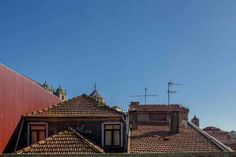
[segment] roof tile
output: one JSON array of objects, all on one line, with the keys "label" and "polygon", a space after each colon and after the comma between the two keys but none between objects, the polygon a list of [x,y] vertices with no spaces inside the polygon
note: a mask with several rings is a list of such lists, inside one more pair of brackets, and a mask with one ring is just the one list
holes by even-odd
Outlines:
[{"label": "roof tile", "polygon": [[17,151],[17,154],[64,154],[73,153],[77,154],[94,153],[104,153],[103,149],[91,142],[87,139],[71,128],[67,128],[69,129],[62,131],[57,134],[53,135],[49,137],[44,140],[40,141],[36,144],[32,144],[32,145],[22,149],[22,150]]},{"label": "roof tile", "polygon": [[189,111],[189,109],[181,105],[177,104],[172,104],[168,105],[164,104],[147,104],[145,105],[130,105],[130,108],[131,110],[135,110],[139,112],[153,112],[158,111],[158,112],[162,111],[166,112],[167,111]]},{"label": "roof tile", "polygon": [[171,134],[169,128],[169,126],[149,125],[138,125],[138,126],[137,130],[132,130],[131,132],[130,145],[130,153],[144,153],[161,152],[159,153],[166,152],[218,152],[222,151],[218,146],[213,143],[199,132],[190,126],[187,127],[189,128],[181,128],[178,134]]},{"label": "roof tile", "polygon": [[70,100],[66,101],[60,103],[41,110],[37,112],[33,112],[23,116],[30,117],[119,117],[123,116],[123,113],[111,108],[110,107],[105,105],[103,106],[99,106],[96,100],[88,96],[84,95],[78,97],[76,97]]}]

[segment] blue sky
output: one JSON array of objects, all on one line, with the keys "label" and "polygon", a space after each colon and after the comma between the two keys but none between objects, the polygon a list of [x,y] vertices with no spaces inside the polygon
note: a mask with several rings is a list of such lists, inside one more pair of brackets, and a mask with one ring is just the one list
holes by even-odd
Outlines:
[{"label": "blue sky", "polygon": [[200,119],[201,127],[213,125],[228,130],[236,130],[236,28],[236,0],[171,0],[134,0],[71,0],[67,1],[55,0],[44,1],[40,0],[25,0],[21,1],[11,0],[2,0],[0,4],[0,62],[20,73],[28,76],[40,82],[46,81],[55,87],[60,85],[67,90],[70,98],[85,93],[89,94],[93,89],[93,83],[97,83],[98,89],[105,98],[106,102],[111,105],[118,105],[126,110],[130,101],[137,101],[144,102],[144,98],[131,98],[130,95],[143,94],[145,86],[150,94],[158,94],[158,97],[148,98],[146,103],[167,103],[167,83],[170,79],[174,82],[184,84],[174,88],[179,91],[171,97],[171,103],[180,103],[190,108],[190,119],[195,113]]}]

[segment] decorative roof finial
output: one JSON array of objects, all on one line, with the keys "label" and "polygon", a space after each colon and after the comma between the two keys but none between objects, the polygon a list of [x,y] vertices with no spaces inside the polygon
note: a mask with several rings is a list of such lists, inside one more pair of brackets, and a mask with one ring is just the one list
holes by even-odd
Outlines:
[{"label": "decorative roof finial", "polygon": [[96,82],[94,85],[94,91],[97,91]]}]

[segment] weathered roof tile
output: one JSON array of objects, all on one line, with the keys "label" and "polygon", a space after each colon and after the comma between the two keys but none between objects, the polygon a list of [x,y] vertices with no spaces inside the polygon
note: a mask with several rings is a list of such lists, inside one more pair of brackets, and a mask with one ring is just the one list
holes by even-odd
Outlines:
[{"label": "weathered roof tile", "polygon": [[223,151],[222,149],[205,137],[199,132],[190,126],[187,128],[181,128],[178,134],[171,134],[169,128],[169,126],[151,125],[138,125],[138,126],[137,130],[132,130],[131,132],[130,145],[130,153],[148,153],[161,152],[159,153],[166,152],[218,152]]},{"label": "weathered roof tile", "polygon": [[88,96],[84,95],[78,97],[76,97],[70,100],[66,101],[60,103],[41,110],[39,111],[41,112],[33,112],[23,116],[28,117],[119,117],[123,116],[123,113],[121,112],[116,111],[116,110],[109,107],[110,106],[103,105],[105,106],[100,106],[98,105],[96,100]]},{"label": "weathered roof tile", "polygon": [[74,154],[100,153],[104,153],[103,149],[91,142],[87,139],[71,128],[68,128],[68,129],[58,133],[49,137],[44,140],[40,141],[36,144],[32,144],[32,145],[22,149],[22,150],[17,151],[17,154],[67,154],[76,153]]},{"label": "weathered roof tile", "polygon": [[144,105],[130,105],[130,109],[133,110],[135,110],[139,112],[154,112],[159,111],[157,112],[164,111],[162,112],[171,111],[187,111],[188,113],[189,109],[187,107],[177,104],[172,104],[168,105],[164,104],[148,104]]}]

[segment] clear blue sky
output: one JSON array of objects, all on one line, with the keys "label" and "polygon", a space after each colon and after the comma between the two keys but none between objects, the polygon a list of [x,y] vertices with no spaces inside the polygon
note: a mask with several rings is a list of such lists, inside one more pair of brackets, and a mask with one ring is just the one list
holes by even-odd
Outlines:
[{"label": "clear blue sky", "polygon": [[171,103],[180,103],[190,108],[190,119],[195,113],[200,119],[201,127],[212,125],[228,130],[236,129],[236,0],[230,0],[141,0],[98,0],[94,1],[84,0],[49,0],[45,1],[41,0],[0,0],[0,62],[20,73],[28,76],[40,82],[46,81],[54,86],[60,85],[68,91],[70,98],[85,93],[89,94],[93,88],[93,83],[97,83],[98,89],[105,98],[106,102],[111,105],[115,104],[120,106],[126,110],[130,101],[139,101],[143,103],[143,98],[132,98],[127,96],[144,93],[144,87],[148,88],[149,94],[159,94],[154,98],[148,98],[147,103],[167,103],[167,82],[171,80],[184,85],[175,88],[180,92],[172,95]]}]

